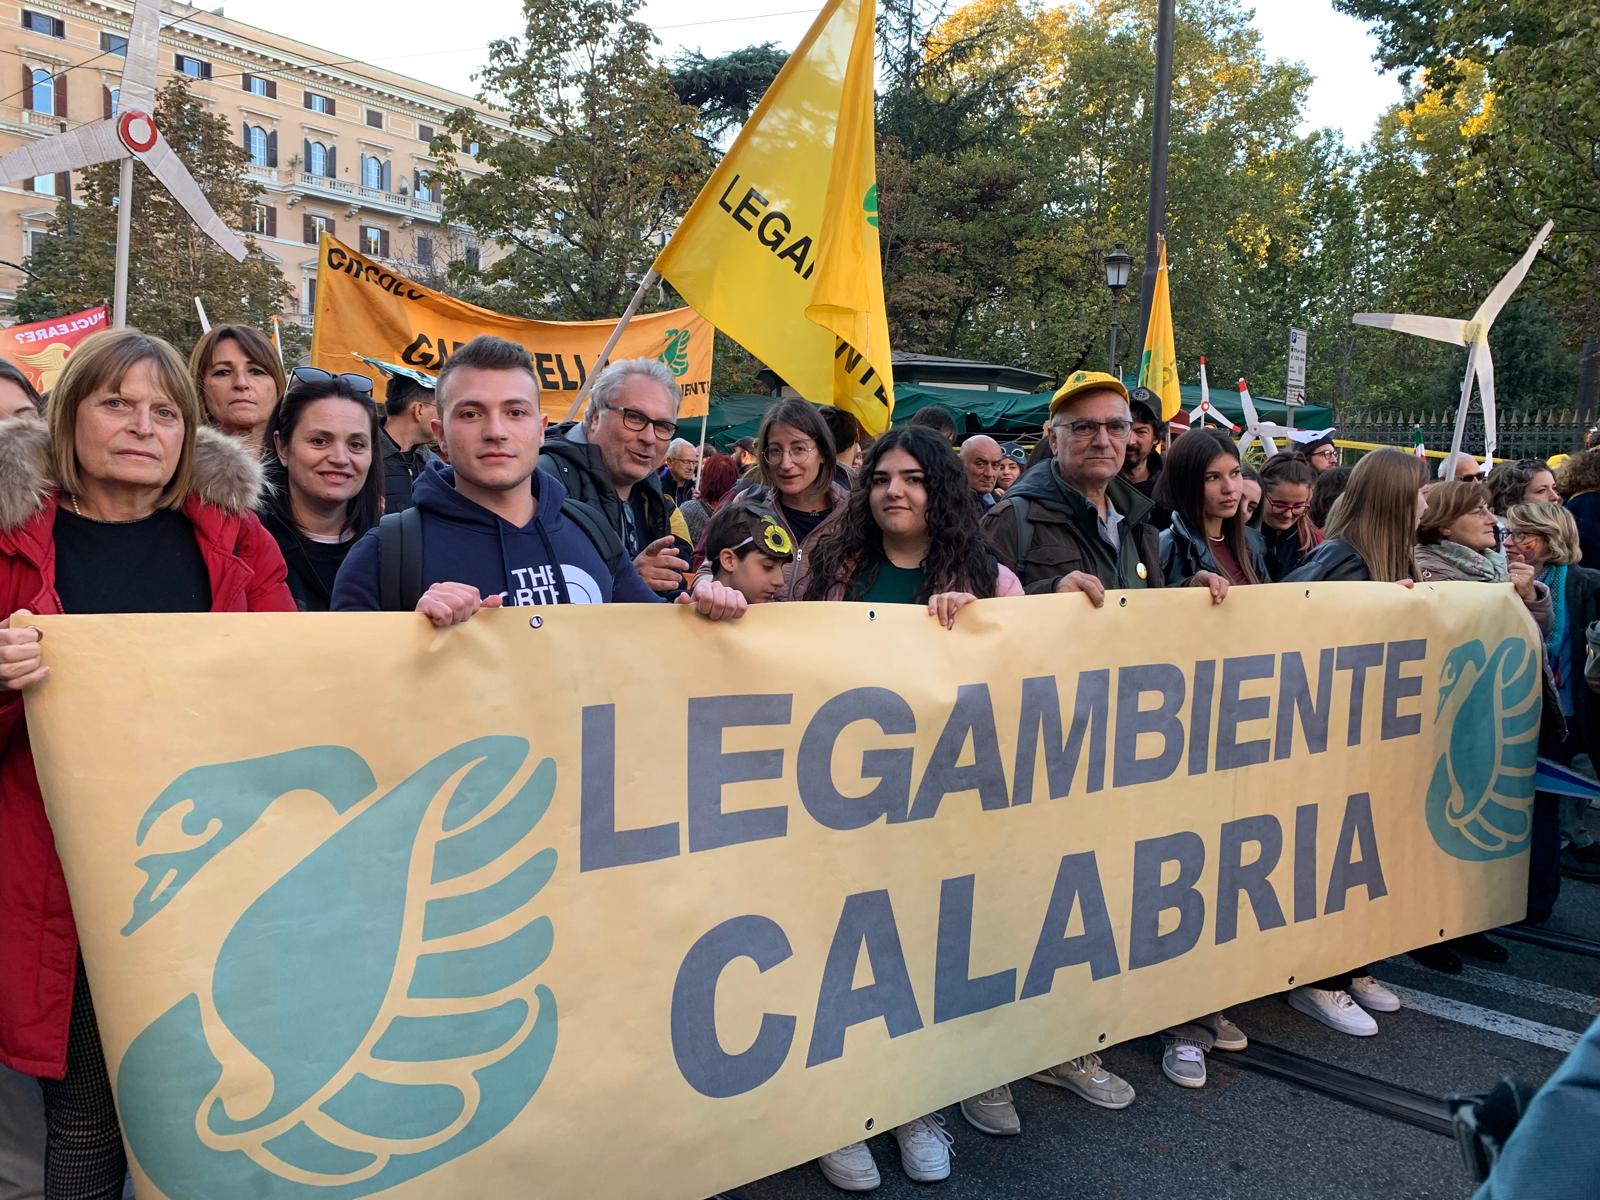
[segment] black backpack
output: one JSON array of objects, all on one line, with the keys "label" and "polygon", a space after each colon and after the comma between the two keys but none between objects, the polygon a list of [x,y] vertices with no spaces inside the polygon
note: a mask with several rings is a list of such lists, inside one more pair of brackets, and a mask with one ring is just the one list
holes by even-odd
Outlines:
[{"label": "black backpack", "polygon": [[[413,611],[424,592],[422,519],[419,508],[411,507],[400,512],[384,515],[379,522],[379,602],[382,611]],[[592,506],[568,497],[561,503],[562,514],[582,529],[604,561],[609,577],[614,578],[625,560],[625,550],[618,534]]]}]

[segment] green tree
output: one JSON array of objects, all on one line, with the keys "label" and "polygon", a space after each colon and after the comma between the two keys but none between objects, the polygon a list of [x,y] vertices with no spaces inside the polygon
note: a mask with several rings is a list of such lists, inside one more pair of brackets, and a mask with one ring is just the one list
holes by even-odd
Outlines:
[{"label": "green tree", "polygon": [[709,57],[698,51],[683,50],[670,64],[670,83],[680,102],[699,111],[699,135],[710,152],[725,144],[750,115],[787,60],[788,54],[771,41],[738,49],[721,56]]},{"label": "green tree", "polygon": [[[491,42],[488,63],[478,75],[483,100],[500,106],[514,133],[502,137],[474,112],[460,109],[449,118],[434,150],[447,165],[436,174],[443,187],[445,218],[497,243],[505,255],[477,273],[458,263],[453,269],[458,282],[480,285],[468,295],[504,312],[557,319],[597,319],[618,315],[708,171],[709,156],[693,132],[699,113],[677,100],[667,71],[649,57],[654,36],[632,17],[639,0],[524,0],[524,35]],[[477,144],[476,171],[456,166],[455,147]]]},{"label": "green tree", "polygon": [[[246,239],[252,253],[240,264],[217,248],[144,168],[136,164],[129,265],[128,323],[186,348],[201,334],[193,299],[200,296],[213,323],[244,322],[264,329],[289,298],[291,291],[277,264]],[[82,172],[83,205],[60,204],[42,244],[29,261],[30,276],[18,291],[13,310],[19,321],[40,320],[110,301],[112,294],[119,166],[112,162]],[[155,115],[159,127],[220,216],[234,229],[249,228],[251,208],[261,193],[246,169],[249,157],[226,120],[209,115],[180,77],[169,82],[158,94]]]}]

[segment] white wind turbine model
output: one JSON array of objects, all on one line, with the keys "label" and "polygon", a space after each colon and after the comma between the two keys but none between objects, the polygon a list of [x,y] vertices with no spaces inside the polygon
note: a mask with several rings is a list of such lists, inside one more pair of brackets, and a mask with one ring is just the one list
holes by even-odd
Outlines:
[{"label": "white wind turbine model", "polygon": [[0,156],[0,180],[8,181],[82,169],[91,165],[121,160],[113,313],[113,328],[125,326],[134,160],[139,159],[208,236],[236,260],[244,260],[248,249],[218,216],[186,168],[157,129],[153,116],[159,33],[159,0],[135,0],[116,115],[54,135]]},{"label": "white wind turbine model", "polygon": [[1241,458],[1252,443],[1260,443],[1269,457],[1278,453],[1276,437],[1293,439],[1295,432],[1285,426],[1272,422],[1262,422],[1256,410],[1245,379],[1241,378],[1238,384],[1246,428],[1244,435],[1237,444]]},{"label": "white wind turbine model", "polygon": [[1447,477],[1455,478],[1474,379],[1477,380],[1485,424],[1484,471],[1491,471],[1497,443],[1494,369],[1488,338],[1491,325],[1524,279],[1551,232],[1554,224],[1547,221],[1519,260],[1507,272],[1469,320],[1406,314],[1357,313],[1353,317],[1354,324],[1395,330],[1468,348],[1468,358],[1457,411]]},{"label": "white wind turbine model", "polygon": [[1209,389],[1204,356],[1199,359],[1200,369],[1200,401],[1190,414],[1192,425],[1203,429],[1208,418],[1236,433],[1240,428],[1229,420],[1210,403]]}]

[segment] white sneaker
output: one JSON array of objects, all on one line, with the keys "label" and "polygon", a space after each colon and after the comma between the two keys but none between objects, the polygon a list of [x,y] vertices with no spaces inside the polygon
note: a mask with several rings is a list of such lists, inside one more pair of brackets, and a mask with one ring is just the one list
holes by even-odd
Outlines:
[{"label": "white sneaker", "polygon": [[816,1160],[821,1172],[830,1183],[842,1190],[854,1192],[864,1192],[876,1189],[881,1183],[880,1175],[870,1151],[864,1142],[856,1142],[841,1148]]},{"label": "white sneaker", "polygon": [[967,1121],[982,1132],[998,1136],[1013,1136],[1021,1133],[1020,1120],[1016,1111],[1009,1085],[1003,1084],[960,1102],[960,1110]]},{"label": "white sneaker", "polygon": [[1134,1089],[1125,1080],[1104,1068],[1099,1054],[1091,1053],[1032,1074],[1028,1077],[1037,1082],[1067,1089],[1074,1092],[1091,1103],[1107,1109],[1120,1110],[1132,1104],[1135,1096]]},{"label": "white sneaker", "polygon": [[908,1177],[915,1182],[935,1182],[945,1180],[950,1172],[953,1137],[946,1128],[942,1115],[933,1113],[897,1127],[893,1133],[899,1145],[903,1169]]},{"label": "white sneaker", "polygon": [[1245,1050],[1248,1046],[1248,1039],[1242,1030],[1223,1013],[1219,1011],[1201,1018],[1196,1023],[1209,1030],[1213,1036],[1214,1048],[1221,1051],[1236,1052]]},{"label": "white sneaker", "polygon": [[1369,1014],[1359,1007],[1347,992],[1299,986],[1289,992],[1287,1002],[1294,1009],[1321,1022],[1337,1031],[1356,1036],[1374,1036],[1378,1031],[1378,1026]]},{"label": "white sneaker", "polygon": [[1401,1007],[1401,1001],[1393,992],[1378,982],[1371,975],[1353,976],[1347,991],[1356,1002],[1369,1011],[1388,1013],[1399,1011]]}]

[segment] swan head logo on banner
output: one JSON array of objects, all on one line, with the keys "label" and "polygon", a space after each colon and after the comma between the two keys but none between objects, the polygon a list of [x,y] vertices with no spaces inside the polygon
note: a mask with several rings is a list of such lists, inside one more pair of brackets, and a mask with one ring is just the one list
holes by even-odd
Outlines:
[{"label": "swan head logo on banner", "polygon": [[[524,1111],[545,1077],[556,1048],[557,1014],[553,992],[534,978],[553,945],[553,925],[534,902],[556,867],[556,850],[540,846],[534,831],[554,795],[556,768],[549,758],[525,772],[529,746],[522,738],[489,735],[458,745],[383,793],[362,757],[340,746],[315,747],[184,771],[147,810],[138,830],[146,882],[122,936],[157,921],[198,872],[222,869],[244,850],[232,846],[258,822],[330,820],[333,831],[251,901],[224,938],[205,986],[184,997],[134,1038],[117,1071],[116,1086],[128,1144],[145,1173],[173,1200],[210,1200],[224,1196],[365,1196],[419,1176],[489,1141]],[[373,851],[394,844],[409,845],[409,861]]]},{"label": "swan head logo on banner", "polygon": [[1455,858],[1476,862],[1523,853],[1530,837],[1542,694],[1540,656],[1523,638],[1505,638],[1490,653],[1478,639],[1464,643],[1448,653],[1440,673],[1438,714],[1442,739],[1426,799],[1427,823],[1437,846]]}]

